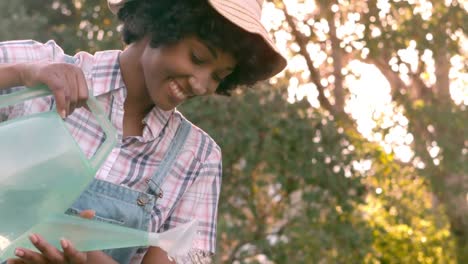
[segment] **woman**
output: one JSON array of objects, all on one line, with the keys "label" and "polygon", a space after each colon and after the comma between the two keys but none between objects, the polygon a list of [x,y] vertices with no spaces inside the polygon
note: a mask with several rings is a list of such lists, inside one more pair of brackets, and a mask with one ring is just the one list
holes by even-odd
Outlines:
[{"label": "woman", "polygon": [[[64,54],[61,48],[52,41],[42,44],[30,40],[0,43],[0,89],[7,93],[9,87],[24,86],[32,87],[40,83],[47,84],[55,96],[36,100],[0,111],[0,117],[12,118],[36,111],[48,111],[55,104],[59,113],[65,118],[75,138],[88,156],[92,156],[104,136],[86,109],[81,107],[91,91],[102,104],[119,133],[119,142],[86,190],[67,212],[155,232],[165,231],[196,218],[199,223],[198,235],[188,255],[177,259],[177,263],[208,263],[215,249],[217,207],[221,182],[221,151],[215,142],[203,131],[187,121],[175,108],[187,99],[216,93],[227,94],[238,85],[250,85],[275,75],[285,67],[286,62],[276,49],[260,21],[262,0],[109,0],[109,6],[123,24],[122,36],[127,48],[123,51],[102,51],[93,55],[81,52],[72,57]],[[41,253],[19,248],[15,251],[18,258],[9,263],[172,263],[160,248],[130,248],[86,253],[76,251],[68,241],[62,240],[62,251],[53,247],[36,234],[29,238]]]}]

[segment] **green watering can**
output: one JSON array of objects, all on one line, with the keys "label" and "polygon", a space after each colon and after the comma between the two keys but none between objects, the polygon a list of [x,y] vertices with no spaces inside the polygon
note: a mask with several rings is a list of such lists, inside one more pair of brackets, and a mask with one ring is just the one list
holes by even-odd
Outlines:
[{"label": "green watering can", "polygon": [[126,227],[96,220],[91,220],[64,214],[58,215],[51,215],[33,227],[17,239],[8,247],[0,251],[0,262],[10,258],[15,257],[14,252],[16,247],[28,248],[29,250],[39,251],[29,242],[28,235],[32,233],[39,233],[52,245],[60,249],[60,239],[65,238],[71,241],[75,248],[80,251],[89,251],[127,247],[145,247],[150,246],[159,247],[167,252],[169,257],[174,257],[183,256],[190,251],[197,234],[198,220],[193,220],[162,233],[154,233]]},{"label": "green watering can", "polygon": [[[91,159],[87,158],[71,135],[61,117],[54,111],[39,113],[26,116],[0,123],[0,251],[2,247],[1,243],[12,242],[35,225],[51,215],[63,214],[91,181],[100,167],[116,144],[116,132],[95,98],[90,95],[87,105],[106,135],[105,140]],[[0,108],[35,98],[52,95],[46,86],[39,86],[0,96]]]}]

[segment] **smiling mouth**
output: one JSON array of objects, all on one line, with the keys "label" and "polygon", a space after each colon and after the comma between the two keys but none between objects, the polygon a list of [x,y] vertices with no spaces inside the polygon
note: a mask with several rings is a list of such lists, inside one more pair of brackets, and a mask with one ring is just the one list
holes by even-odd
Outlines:
[{"label": "smiling mouth", "polygon": [[175,80],[171,79],[169,83],[169,87],[172,94],[176,99],[181,101],[186,99],[187,97],[184,92],[182,88]]}]

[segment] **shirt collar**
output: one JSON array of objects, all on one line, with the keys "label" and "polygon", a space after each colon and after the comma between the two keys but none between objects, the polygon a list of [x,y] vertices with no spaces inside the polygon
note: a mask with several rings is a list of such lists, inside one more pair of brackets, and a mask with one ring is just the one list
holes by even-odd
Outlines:
[{"label": "shirt collar", "polygon": [[164,135],[167,125],[171,119],[175,110],[165,111],[157,107],[153,107],[153,108],[148,114],[142,121],[145,126],[143,132],[143,137],[145,141],[150,141],[155,139],[156,137]]},{"label": "shirt collar", "polygon": [[[93,92],[94,96],[102,95],[111,92],[119,90],[118,92],[114,94],[117,98],[117,101],[123,108],[126,95],[126,87],[122,77],[119,60],[119,57],[122,51],[118,50],[112,50],[108,51],[96,52],[92,70],[93,88]],[[142,121],[145,126],[143,130],[143,141],[153,141],[156,137],[164,135],[165,128],[169,121],[175,110],[165,111],[155,106]]]},{"label": "shirt collar", "polygon": [[97,52],[94,57],[94,61],[92,70],[93,88],[93,92],[94,96],[97,96],[125,87],[121,73],[119,61],[120,50],[111,50],[107,51]]}]

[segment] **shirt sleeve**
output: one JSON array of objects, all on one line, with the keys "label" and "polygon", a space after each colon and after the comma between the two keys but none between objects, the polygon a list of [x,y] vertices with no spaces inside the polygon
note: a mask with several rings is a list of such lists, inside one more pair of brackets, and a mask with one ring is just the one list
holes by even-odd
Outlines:
[{"label": "shirt sleeve", "polygon": [[216,232],[217,222],[218,204],[220,192],[222,175],[222,161],[220,148],[215,143],[215,146],[201,167],[199,174],[193,183],[184,194],[172,213],[167,219],[158,232],[162,232],[175,227],[179,224],[195,219],[198,221],[198,232],[191,251],[185,256],[175,256],[176,263],[211,263],[212,256],[215,252],[216,246]]},{"label": "shirt sleeve", "polygon": [[65,55],[63,49],[57,45],[55,41],[51,40],[45,43],[38,42],[33,40],[20,40],[16,41],[10,41],[0,42],[0,63],[16,63],[38,61],[44,60],[49,61],[64,61],[64,57]]},{"label": "shirt sleeve", "polygon": [[[18,40],[14,41],[10,41],[0,42],[0,64],[11,63],[18,63],[38,61],[52,61],[61,62],[66,61],[66,56],[62,48],[57,45],[53,40],[43,43],[32,40]],[[4,121],[10,118],[10,114],[16,109],[18,111],[23,108],[23,104],[17,104],[19,105],[0,108],[0,122]],[[0,90],[0,97],[2,94],[6,94],[25,88],[23,87],[12,87],[12,88]]]}]

